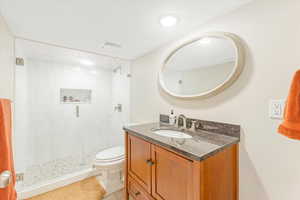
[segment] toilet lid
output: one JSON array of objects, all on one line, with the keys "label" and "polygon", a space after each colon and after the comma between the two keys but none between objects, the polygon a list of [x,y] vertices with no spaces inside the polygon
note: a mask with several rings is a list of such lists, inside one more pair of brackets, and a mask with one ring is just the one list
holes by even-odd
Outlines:
[{"label": "toilet lid", "polygon": [[116,147],[110,148],[102,151],[97,154],[96,156],[96,160],[99,161],[113,161],[120,160],[124,158],[124,147],[122,146],[118,146]]}]

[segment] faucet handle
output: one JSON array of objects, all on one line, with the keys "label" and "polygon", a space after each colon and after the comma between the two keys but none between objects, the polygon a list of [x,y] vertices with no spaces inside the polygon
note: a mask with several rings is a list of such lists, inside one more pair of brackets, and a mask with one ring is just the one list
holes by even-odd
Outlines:
[{"label": "faucet handle", "polygon": [[191,123],[191,125],[190,130],[195,131],[196,129],[196,123],[197,121],[196,120],[192,120]]},{"label": "faucet handle", "polygon": [[179,127],[179,118],[180,120],[179,116],[175,116],[175,124],[178,129]]},{"label": "faucet handle", "polygon": [[198,129],[203,129],[203,125],[202,124],[198,119],[195,123],[195,128]]},{"label": "faucet handle", "polygon": [[193,131],[195,131],[201,128],[202,128],[202,123],[201,125],[200,121],[196,120],[192,120],[191,123],[191,127],[189,128]]}]

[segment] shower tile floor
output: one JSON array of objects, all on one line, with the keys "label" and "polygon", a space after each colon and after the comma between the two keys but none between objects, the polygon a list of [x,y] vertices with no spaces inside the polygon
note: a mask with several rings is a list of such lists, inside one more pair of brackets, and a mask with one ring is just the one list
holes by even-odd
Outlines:
[{"label": "shower tile floor", "polygon": [[105,191],[104,190],[99,184],[95,177],[92,177],[76,183],[48,192],[31,198],[26,200],[124,200],[123,196],[124,190],[121,190],[110,195],[104,198]]}]

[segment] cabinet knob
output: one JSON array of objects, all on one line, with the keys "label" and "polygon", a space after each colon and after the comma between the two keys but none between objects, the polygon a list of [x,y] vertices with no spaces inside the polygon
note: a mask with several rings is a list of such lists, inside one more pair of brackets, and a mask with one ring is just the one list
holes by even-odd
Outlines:
[{"label": "cabinet knob", "polygon": [[155,164],[152,160],[150,160],[150,159],[146,161],[149,166],[151,166]]},{"label": "cabinet knob", "polygon": [[135,193],[135,196],[137,196],[141,194],[139,191]]}]

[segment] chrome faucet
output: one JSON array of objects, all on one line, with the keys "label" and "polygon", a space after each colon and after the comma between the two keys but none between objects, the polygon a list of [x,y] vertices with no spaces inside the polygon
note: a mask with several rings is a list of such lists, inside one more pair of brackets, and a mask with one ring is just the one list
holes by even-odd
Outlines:
[{"label": "chrome faucet", "polygon": [[178,129],[179,127],[179,119],[182,118],[183,124],[182,129],[187,129],[187,124],[186,126],[187,122],[186,124],[187,118],[186,119],[185,115],[181,114],[177,117],[176,121],[176,125]]}]

